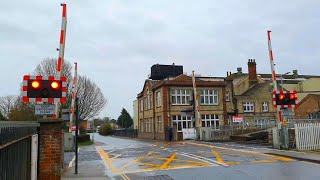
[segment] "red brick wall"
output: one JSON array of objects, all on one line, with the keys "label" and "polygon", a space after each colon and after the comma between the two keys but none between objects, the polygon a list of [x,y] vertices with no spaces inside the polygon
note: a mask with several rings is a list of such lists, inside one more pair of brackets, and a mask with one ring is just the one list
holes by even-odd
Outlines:
[{"label": "red brick wall", "polygon": [[45,120],[39,121],[40,125],[40,143],[39,154],[40,152],[39,161],[39,178],[42,180],[42,179],[47,180],[60,180],[61,178],[63,160],[62,155],[63,157],[63,149],[62,144],[63,146],[62,131],[62,121],[60,120],[48,119],[49,120]]},{"label": "red brick wall", "polygon": [[309,115],[310,114],[315,112],[315,110],[318,111],[319,109],[319,102],[315,99],[312,97],[310,96],[302,102],[296,110],[295,108],[295,114],[297,118],[306,119],[308,119]]}]

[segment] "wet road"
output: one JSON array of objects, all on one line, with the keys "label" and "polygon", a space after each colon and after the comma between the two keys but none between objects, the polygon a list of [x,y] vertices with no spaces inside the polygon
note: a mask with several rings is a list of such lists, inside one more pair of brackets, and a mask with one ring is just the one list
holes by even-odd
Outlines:
[{"label": "wet road", "polygon": [[306,179],[320,179],[320,165],[306,162],[298,161],[289,158],[271,155],[263,153],[264,147],[248,147],[231,143],[227,144],[223,143],[201,143],[193,141],[175,142],[168,143],[166,142],[141,141],[111,137],[104,137],[96,134],[95,141],[105,143],[98,146],[93,146],[85,148],[81,153],[81,159],[78,161],[92,161],[103,160],[105,167],[105,174],[114,179],[181,179],[185,180],[192,179],[247,179]]}]

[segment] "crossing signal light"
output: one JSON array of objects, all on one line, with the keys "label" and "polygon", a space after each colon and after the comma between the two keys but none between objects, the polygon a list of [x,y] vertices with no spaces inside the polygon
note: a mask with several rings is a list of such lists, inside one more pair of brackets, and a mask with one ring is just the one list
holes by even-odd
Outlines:
[{"label": "crossing signal light", "polygon": [[60,82],[54,81],[52,82],[51,83],[51,88],[54,90],[58,90],[60,86],[59,83]]},{"label": "crossing signal light", "polygon": [[31,85],[33,89],[39,89],[40,87],[40,82],[36,80],[32,81]]},{"label": "crossing signal light", "polygon": [[276,105],[296,105],[296,94],[294,91],[293,93],[279,94],[277,94],[275,95],[276,99]]},{"label": "crossing signal light", "polygon": [[57,80],[28,80],[27,93],[27,97],[30,98],[61,98],[62,96],[62,82]]}]

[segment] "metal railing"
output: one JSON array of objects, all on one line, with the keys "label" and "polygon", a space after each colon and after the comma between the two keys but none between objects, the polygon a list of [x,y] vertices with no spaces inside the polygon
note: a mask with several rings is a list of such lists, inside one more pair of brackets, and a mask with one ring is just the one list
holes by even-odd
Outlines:
[{"label": "metal railing", "polygon": [[28,123],[16,124],[5,122],[0,122],[0,179],[17,180],[27,180],[31,179],[31,168],[32,164],[31,155],[31,145],[32,135],[37,134],[39,125],[36,123]]},{"label": "metal railing", "polygon": [[116,129],[118,130],[113,130],[113,135],[115,136],[128,137],[133,138],[137,138],[138,134],[138,130],[136,129]]}]

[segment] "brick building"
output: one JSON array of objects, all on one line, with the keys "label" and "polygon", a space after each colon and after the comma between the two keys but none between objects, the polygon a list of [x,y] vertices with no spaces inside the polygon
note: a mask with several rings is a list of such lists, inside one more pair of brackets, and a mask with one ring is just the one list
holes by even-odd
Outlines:
[{"label": "brick building", "polygon": [[[194,128],[193,115],[192,113],[183,113],[187,111],[191,112],[193,108],[189,101],[193,99],[193,93],[192,78],[184,74],[180,74],[180,75],[163,79],[155,79],[157,80],[147,79],[145,82],[142,92],[138,94],[137,98],[138,102],[138,110],[139,138],[163,140],[168,140],[168,128],[173,127],[175,140],[183,140],[182,129]],[[202,119],[202,127],[210,127],[218,129],[220,125],[224,124],[227,120],[226,101],[225,97],[226,85],[224,78],[202,77],[197,77],[196,79],[197,91],[199,96],[200,112]]]},{"label": "brick building", "polygon": [[[226,81],[227,85],[231,90],[230,96],[233,102],[231,103],[227,103],[227,107],[229,118],[230,120],[233,115],[239,115],[244,117],[245,121],[253,124],[257,124],[259,122],[267,122],[277,119],[276,110],[273,106],[272,98],[271,93],[273,91],[272,78],[272,74],[258,74],[256,68],[257,64],[255,59],[249,59],[247,64],[248,66],[248,73],[243,73],[241,68],[237,68],[237,73],[227,73]],[[293,70],[292,75],[288,75],[289,73],[285,75],[276,74],[277,80],[278,90],[283,90],[298,91],[298,101],[309,94],[320,90],[320,76],[308,75],[299,75],[297,70]]]},{"label": "brick building", "polygon": [[318,94],[309,94],[299,102],[299,106],[295,111],[296,118],[301,119],[320,119],[320,95]]}]

